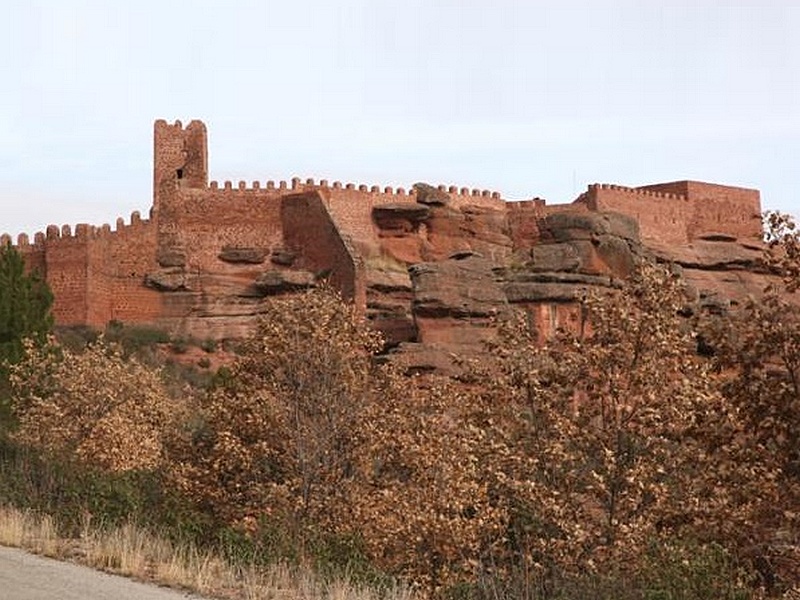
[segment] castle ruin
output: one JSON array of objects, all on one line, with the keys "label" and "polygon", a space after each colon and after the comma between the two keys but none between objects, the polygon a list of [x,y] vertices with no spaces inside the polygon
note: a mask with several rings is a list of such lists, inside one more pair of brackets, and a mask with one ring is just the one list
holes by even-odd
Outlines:
[{"label": "castle ruin", "polygon": [[592,185],[572,203],[549,205],[539,199],[511,203],[495,192],[443,186],[417,186],[407,189],[294,179],[288,182],[208,182],[207,127],[198,120],[185,125],[158,120],[154,127],[153,203],[148,219],[133,213],[128,224],[119,218],[115,226],[50,226],[32,239],[21,233],[15,243],[29,265],[42,273],[55,294],[54,315],[57,325],[85,325],[101,328],[112,321],[155,325],[182,334],[217,339],[241,337],[251,330],[266,296],[304,289],[325,277],[395,345],[470,344],[481,338],[494,314],[504,306],[516,304],[530,311],[539,327],[546,332],[573,318],[577,288],[609,285],[628,273],[637,252],[680,263],[700,296],[732,299],[761,285],[743,265],[756,259],[762,233],[758,190],[689,181],[642,186]]}]

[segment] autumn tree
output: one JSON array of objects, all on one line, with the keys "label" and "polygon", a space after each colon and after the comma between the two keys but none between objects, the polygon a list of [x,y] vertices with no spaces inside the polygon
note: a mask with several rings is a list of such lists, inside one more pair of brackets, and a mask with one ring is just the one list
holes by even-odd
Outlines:
[{"label": "autumn tree", "polygon": [[768,213],[765,218],[766,228],[764,262],[778,281],[768,284],[759,298],[752,297],[729,319],[716,323],[717,327],[711,334],[718,366],[736,375],[726,380],[725,391],[747,418],[749,429],[780,463],[781,474],[789,481],[800,482],[800,433],[795,425],[800,421],[800,301],[795,294],[800,285],[800,234],[791,218],[780,213]]},{"label": "autumn tree", "polygon": [[[764,217],[766,246],[764,254],[764,261],[769,268],[781,278],[783,285],[783,291],[790,293],[797,291],[800,287],[800,232],[794,219],[790,216],[783,213],[773,211],[766,213]],[[772,287],[764,291],[768,293],[781,292],[780,288]]]},{"label": "autumn tree", "polygon": [[46,344],[38,346],[28,339],[23,344],[23,354],[19,362],[11,367],[10,377],[13,409],[18,421],[18,427],[14,434],[15,440],[65,460],[75,459],[85,464],[113,471],[152,469],[162,465],[164,458],[164,439],[169,429],[183,414],[180,403],[172,401],[168,396],[158,372],[141,364],[134,358],[125,358],[118,346],[107,344],[101,339],[91,344],[82,352],[77,353],[60,346],[51,338]]},{"label": "autumn tree", "polygon": [[491,403],[452,382],[404,377],[390,366],[378,364],[373,354],[381,347],[377,336],[335,292],[325,288],[272,300],[254,337],[246,343],[238,360],[204,401],[198,425],[175,443],[175,480],[180,488],[217,519],[256,535],[262,525],[280,525],[303,533],[308,527],[327,534],[358,539],[374,565],[433,589],[476,576],[481,561],[502,539],[505,528],[503,502],[494,495],[491,471],[495,446],[488,443]]},{"label": "autumn tree", "polygon": [[506,408],[476,388],[441,377],[408,378],[388,369],[381,390],[380,401],[373,403],[359,429],[361,440],[356,476],[349,487],[348,506],[371,556],[382,568],[405,576],[430,592],[439,592],[456,583],[473,581],[492,565],[503,555],[509,512],[507,498],[498,494],[502,487],[507,450],[501,426]]},{"label": "autumn tree", "polygon": [[206,399],[201,412],[201,424],[184,439],[176,443],[176,452],[188,455],[174,473],[179,486],[223,521],[252,530],[262,518],[282,518],[296,524],[322,520],[342,491],[341,482],[352,475],[355,439],[353,432],[372,391],[372,355],[380,346],[378,337],[333,290],[326,288],[303,294],[274,298],[269,304],[255,335],[243,346],[241,356]]},{"label": "autumn tree", "polygon": [[775,544],[774,535],[793,538],[800,534],[800,438],[800,303],[796,293],[800,286],[800,233],[792,219],[780,213],[768,213],[765,217],[765,240],[764,263],[774,278],[759,297],[750,297],[733,315],[713,321],[705,333],[715,351],[714,361],[720,372],[724,373],[722,392],[742,416],[744,423],[742,435],[762,450],[763,465],[775,472],[778,494],[772,503],[763,506],[755,521],[759,534],[753,541],[753,548],[764,554],[762,562],[767,578],[786,581],[800,580],[800,551],[795,547],[795,556],[789,558],[780,555],[788,548],[785,543]]},{"label": "autumn tree", "polygon": [[738,417],[718,392],[710,368],[695,356],[696,341],[678,313],[686,301],[679,278],[667,269],[643,264],[618,294],[588,295],[582,304],[589,336],[567,331],[542,346],[523,321],[509,323],[495,352],[504,376],[497,379],[497,393],[520,406],[507,493],[518,501],[510,532],[520,553],[532,564],[578,570],[633,563],[650,540],[691,527],[694,532],[714,539],[737,532],[750,519],[752,504],[774,496],[769,469],[760,466],[750,447],[736,436],[741,427]]}]

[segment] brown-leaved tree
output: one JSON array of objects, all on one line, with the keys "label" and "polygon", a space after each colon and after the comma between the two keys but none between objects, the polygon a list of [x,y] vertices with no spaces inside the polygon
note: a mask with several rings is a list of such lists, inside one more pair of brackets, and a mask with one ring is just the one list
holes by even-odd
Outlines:
[{"label": "brown-leaved tree", "polygon": [[68,460],[74,457],[86,464],[114,471],[152,469],[163,465],[165,436],[183,413],[180,404],[169,399],[158,372],[141,364],[134,358],[125,358],[119,347],[98,340],[79,353],[60,346],[52,338],[48,344],[39,347],[29,340],[25,342],[23,358],[11,368],[12,403],[19,425],[14,435],[17,440]]},{"label": "brown-leaved tree", "polygon": [[618,293],[586,296],[583,307],[589,335],[568,331],[541,345],[522,320],[509,324],[496,351],[504,377],[498,379],[497,393],[520,407],[508,494],[517,499],[512,531],[518,550],[533,564],[578,571],[635,563],[649,543],[662,535],[679,535],[688,530],[702,539],[719,539],[735,534],[748,523],[755,506],[775,496],[773,472],[759,462],[760,453],[738,434],[743,429],[738,413],[719,392],[714,373],[695,354],[696,341],[679,314],[686,301],[679,278],[668,269],[643,264]]}]

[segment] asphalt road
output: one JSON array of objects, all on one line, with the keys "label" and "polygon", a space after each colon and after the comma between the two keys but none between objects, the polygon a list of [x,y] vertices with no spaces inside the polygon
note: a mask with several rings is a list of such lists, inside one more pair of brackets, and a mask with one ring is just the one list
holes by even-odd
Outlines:
[{"label": "asphalt road", "polygon": [[200,600],[200,597],[151,585],[135,582],[123,577],[115,576],[93,570],[89,568],[33,555],[18,549],[0,546],[0,599],[5,600],[186,600],[191,599]]}]

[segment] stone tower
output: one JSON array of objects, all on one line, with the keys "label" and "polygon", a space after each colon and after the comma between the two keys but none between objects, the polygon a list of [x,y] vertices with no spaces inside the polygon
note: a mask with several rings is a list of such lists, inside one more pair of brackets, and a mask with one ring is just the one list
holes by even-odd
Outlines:
[{"label": "stone tower", "polygon": [[153,208],[155,215],[182,188],[193,188],[206,189],[208,182],[207,129],[200,120],[192,120],[185,129],[180,121],[170,124],[163,120],[157,120],[154,126],[154,157]]}]

